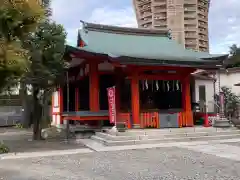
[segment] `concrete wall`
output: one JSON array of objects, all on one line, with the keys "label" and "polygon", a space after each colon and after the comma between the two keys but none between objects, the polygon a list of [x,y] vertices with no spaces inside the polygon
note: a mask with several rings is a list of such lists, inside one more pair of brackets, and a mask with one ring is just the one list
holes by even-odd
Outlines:
[{"label": "concrete wall", "polygon": [[206,94],[207,110],[209,112],[214,112],[214,84],[213,80],[207,80],[195,79],[195,99],[197,103],[199,100],[199,86],[204,85],[205,85],[206,89]]},{"label": "concrete wall", "polygon": [[21,123],[22,121],[22,107],[20,106],[0,106],[0,127],[3,126],[11,126],[16,124],[17,123]]},{"label": "concrete wall", "polygon": [[[240,87],[238,86],[234,86],[234,84],[240,83],[240,72],[230,72],[228,73],[220,73],[220,86],[223,87],[221,86],[226,86],[232,89],[232,93],[233,91],[236,95],[240,95]],[[219,77],[217,75],[217,81]]]}]

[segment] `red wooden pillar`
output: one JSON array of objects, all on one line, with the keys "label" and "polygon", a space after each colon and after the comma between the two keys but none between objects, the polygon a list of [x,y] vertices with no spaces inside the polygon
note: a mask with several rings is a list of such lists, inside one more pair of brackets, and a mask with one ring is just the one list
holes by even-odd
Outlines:
[{"label": "red wooden pillar", "polygon": [[98,67],[98,63],[94,62],[91,62],[89,65],[89,82],[90,100],[90,111],[95,111],[95,112],[99,111],[100,107],[99,106],[99,78]]},{"label": "red wooden pillar", "polygon": [[121,89],[120,84],[118,81],[118,78],[116,84],[115,89],[116,87],[115,92],[115,101],[117,114],[119,112],[120,108],[120,87]]},{"label": "red wooden pillar", "polygon": [[[182,107],[184,113],[186,110],[186,80],[184,77],[181,81],[182,87]],[[185,126],[185,123],[183,123],[183,126]]]},{"label": "red wooden pillar", "polygon": [[192,126],[193,126],[193,118],[191,106],[191,101],[190,84],[190,77],[189,75],[185,77],[182,81],[182,104],[184,112],[183,113],[183,120],[182,125],[187,127]]},{"label": "red wooden pillar", "polygon": [[115,83],[116,81],[115,89],[116,87],[115,92],[115,96],[116,110],[120,110],[120,100],[121,84],[121,80],[123,75],[121,74],[122,72],[120,68],[115,68]]},{"label": "red wooden pillar", "polygon": [[117,122],[117,123],[121,121],[119,114],[120,114],[120,105],[121,107],[120,100],[121,84],[121,80],[122,74],[121,74],[122,72],[120,68],[116,67],[114,71],[115,71],[115,102],[116,106],[117,120],[116,118]]},{"label": "red wooden pillar", "polygon": [[131,79],[131,102],[132,110],[133,126],[135,128],[140,128],[140,106],[139,102],[140,104],[139,97],[139,81],[137,72],[134,72]]},{"label": "red wooden pillar", "polygon": [[60,124],[63,124],[63,119],[62,115],[63,109],[63,89],[61,86],[59,89],[59,97],[58,95],[59,99],[58,103],[59,102],[60,117]]},{"label": "red wooden pillar", "polygon": [[75,111],[79,111],[79,89],[77,86],[75,89]]}]

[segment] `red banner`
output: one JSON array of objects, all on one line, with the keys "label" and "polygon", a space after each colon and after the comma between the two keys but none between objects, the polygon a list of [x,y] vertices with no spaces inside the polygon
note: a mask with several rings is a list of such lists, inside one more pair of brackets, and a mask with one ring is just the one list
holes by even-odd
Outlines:
[{"label": "red banner", "polygon": [[109,115],[110,123],[112,123],[116,124],[116,115],[117,117],[116,113],[116,109],[115,96],[115,87],[113,86],[114,87],[107,88],[108,98],[109,111]]}]

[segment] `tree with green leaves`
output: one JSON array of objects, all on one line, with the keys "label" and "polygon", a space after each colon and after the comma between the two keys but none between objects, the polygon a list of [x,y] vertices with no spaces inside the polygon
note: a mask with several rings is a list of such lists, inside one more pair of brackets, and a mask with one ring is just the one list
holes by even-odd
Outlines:
[{"label": "tree with green leaves", "polygon": [[49,107],[48,104],[49,101],[54,88],[62,82],[65,69],[65,63],[63,57],[65,50],[65,45],[66,33],[62,25],[57,24],[48,18],[40,24],[35,33],[28,35],[23,44],[28,51],[29,55],[29,69],[25,76],[23,80],[25,85],[31,85],[33,110],[32,111],[33,116],[32,116],[34,128],[34,139],[40,139],[41,127],[41,123],[48,118],[49,114],[45,113],[45,109]]},{"label": "tree with green leaves", "polygon": [[21,77],[21,87],[26,93],[26,88],[30,86],[33,107],[32,111],[34,128],[34,139],[40,139],[40,124],[44,117],[43,107],[46,107],[46,103],[53,89],[64,78],[61,78],[63,74],[65,65],[63,60],[63,56],[65,49],[65,42],[66,34],[64,28],[60,25],[50,20],[51,13],[50,0],[42,0],[41,4],[36,0],[2,0],[0,3],[0,89],[10,82],[18,82]]},{"label": "tree with green leaves", "polygon": [[239,47],[235,44],[233,44],[230,48],[230,53],[229,62],[230,66],[229,64],[228,68],[239,67],[240,67],[240,47]]},{"label": "tree with green leaves", "polygon": [[[231,89],[225,86],[224,86],[222,87],[221,88],[221,92],[223,93],[224,97],[224,110],[225,116],[230,117],[235,117],[238,112],[238,108],[240,104],[240,97],[234,93],[233,93]],[[220,102],[219,95],[216,96],[216,98],[219,106],[220,108]]]},{"label": "tree with green leaves", "polygon": [[23,48],[21,43],[25,36],[30,33],[35,31],[39,23],[44,17],[45,12],[41,5],[35,0],[2,0],[0,3],[0,91],[8,84],[12,85],[12,82],[16,82],[22,74],[26,71],[27,67],[28,55],[27,50]]}]

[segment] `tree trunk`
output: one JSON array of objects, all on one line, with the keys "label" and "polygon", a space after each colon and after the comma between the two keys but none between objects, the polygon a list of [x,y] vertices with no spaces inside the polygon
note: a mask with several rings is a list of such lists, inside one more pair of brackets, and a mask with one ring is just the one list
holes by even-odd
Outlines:
[{"label": "tree trunk", "polygon": [[42,127],[45,128],[49,127],[50,123],[51,123],[50,118],[50,110],[49,103],[51,91],[48,91],[46,90],[43,95],[43,100],[42,115]]},{"label": "tree trunk", "polygon": [[28,104],[32,104],[30,102],[30,100],[27,93],[27,88],[25,83],[21,82],[20,87],[20,94],[22,106],[23,111],[22,114],[22,119],[21,123],[22,123],[24,128],[29,128],[31,125],[31,106]]},{"label": "tree trunk", "polygon": [[41,109],[42,109],[40,104],[39,101],[38,97],[39,89],[35,87],[33,87],[33,118],[32,116],[33,120],[33,139],[36,140],[40,140],[41,138],[41,133],[40,122],[42,115]]}]

